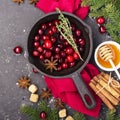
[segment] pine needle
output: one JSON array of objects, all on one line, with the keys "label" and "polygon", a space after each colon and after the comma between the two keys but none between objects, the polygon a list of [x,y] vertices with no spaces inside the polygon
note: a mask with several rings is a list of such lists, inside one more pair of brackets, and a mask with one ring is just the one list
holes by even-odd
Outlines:
[{"label": "pine needle", "polygon": [[75,120],[86,120],[84,115],[82,113],[76,112],[73,117],[74,119]]}]

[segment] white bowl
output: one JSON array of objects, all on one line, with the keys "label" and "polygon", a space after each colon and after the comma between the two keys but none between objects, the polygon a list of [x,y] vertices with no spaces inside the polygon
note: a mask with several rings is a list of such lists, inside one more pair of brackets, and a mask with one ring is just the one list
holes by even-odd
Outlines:
[{"label": "white bowl", "polygon": [[[98,45],[96,49],[95,50],[94,58],[96,63],[100,69],[101,67],[102,70],[109,71],[114,71],[114,69],[112,67],[110,68],[105,67],[100,64],[97,57],[98,55],[98,51],[100,47],[104,45],[109,44],[116,46],[120,52],[120,44],[116,43],[118,42],[110,41],[106,41]],[[120,61],[116,66],[117,69],[120,68]]]}]

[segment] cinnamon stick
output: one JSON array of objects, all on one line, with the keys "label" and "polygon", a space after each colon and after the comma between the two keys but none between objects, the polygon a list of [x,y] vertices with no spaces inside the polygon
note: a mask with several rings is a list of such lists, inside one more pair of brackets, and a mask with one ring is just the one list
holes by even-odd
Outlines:
[{"label": "cinnamon stick", "polygon": [[[100,90],[101,93],[114,105],[118,105],[119,101],[106,90],[101,88],[104,88],[99,84],[97,84],[96,87],[99,91]],[[98,93],[99,93],[99,92],[98,91]]]},{"label": "cinnamon stick", "polygon": [[[109,100],[100,92],[97,94],[100,98],[110,110],[115,110],[114,106],[113,106]],[[91,80],[91,83],[90,81],[89,85],[95,93],[98,91],[98,87],[97,89],[93,81],[95,80]]]},{"label": "cinnamon stick", "polygon": [[112,88],[114,87],[112,87],[102,79],[100,79],[99,84],[103,87],[115,97],[118,98],[120,97],[120,95],[117,91]]},{"label": "cinnamon stick", "polygon": [[[103,72],[101,72],[100,75],[101,75],[106,79],[104,79],[107,83],[110,77],[109,75]],[[110,86],[112,86],[114,90],[116,90],[120,95],[120,88],[114,87],[110,84]],[[113,77],[112,80],[115,80],[116,81]]]}]

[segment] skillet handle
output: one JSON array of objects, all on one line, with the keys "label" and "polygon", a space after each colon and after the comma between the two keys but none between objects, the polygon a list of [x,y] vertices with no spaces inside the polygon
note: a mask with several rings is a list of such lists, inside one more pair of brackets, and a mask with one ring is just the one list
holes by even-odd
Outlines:
[{"label": "skillet handle", "polygon": [[[83,101],[85,105],[88,109],[93,109],[96,105],[96,103],[93,97],[89,91],[86,85],[82,79],[79,73],[78,74],[77,72],[73,74],[72,77],[75,84],[79,93],[80,94]],[[89,99],[89,101],[86,100]]]}]

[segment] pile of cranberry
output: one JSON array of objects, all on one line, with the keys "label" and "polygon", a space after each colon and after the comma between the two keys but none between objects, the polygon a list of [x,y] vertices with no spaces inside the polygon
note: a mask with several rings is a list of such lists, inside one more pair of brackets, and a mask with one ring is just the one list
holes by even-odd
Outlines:
[{"label": "pile of cranberry", "polygon": [[[56,27],[56,23],[59,24],[59,20],[56,19],[56,20],[41,24],[39,27],[38,31],[35,36],[34,39],[33,45],[34,47],[33,53],[32,53],[34,57],[38,57],[39,59],[40,60],[44,62],[46,58],[47,59],[51,60],[52,57],[54,61],[55,60],[58,59],[57,64],[57,71],[60,71],[67,68],[75,66],[80,60],[79,56],[74,50],[72,46],[65,40]],[[75,24],[71,23],[71,27],[73,34],[74,40],[76,44],[78,47],[79,52],[81,56],[83,55],[85,48],[86,41],[85,40],[83,36],[83,35],[82,31],[75,26]]]}]

